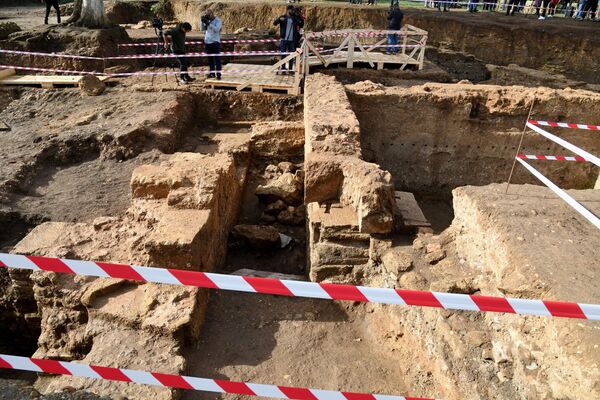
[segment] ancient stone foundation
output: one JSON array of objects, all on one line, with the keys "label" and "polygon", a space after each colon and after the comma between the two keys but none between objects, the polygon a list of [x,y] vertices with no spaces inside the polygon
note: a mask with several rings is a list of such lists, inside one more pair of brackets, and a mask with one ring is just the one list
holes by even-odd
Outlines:
[{"label": "ancient stone foundation", "polygon": [[[159,165],[144,165],[135,169],[131,181],[132,205],[124,218],[100,217],[90,224],[45,223],[38,226],[14,248],[17,253],[55,256],[86,260],[107,261],[202,271],[213,271],[224,262],[228,233],[236,219],[242,184],[238,181],[235,162],[227,154],[207,155],[178,152]],[[206,290],[166,285],[138,284],[123,280],[74,277],[58,274],[32,273],[33,289],[40,310],[42,331],[35,356],[67,360],[80,360],[85,363],[136,369],[155,370],[178,374],[186,371],[186,362],[181,354],[182,346],[197,341],[207,302]],[[89,388],[104,394],[117,394],[139,398],[174,399],[175,391],[144,386],[119,385],[111,382],[60,377],[45,377],[37,381],[41,390],[52,392],[64,387]],[[125,337],[136,337],[125,346],[115,345]]]}]

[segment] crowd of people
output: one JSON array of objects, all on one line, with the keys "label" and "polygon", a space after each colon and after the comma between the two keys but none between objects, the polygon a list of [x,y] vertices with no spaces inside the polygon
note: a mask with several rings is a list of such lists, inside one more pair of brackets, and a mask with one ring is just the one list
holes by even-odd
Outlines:
[{"label": "crowd of people", "polygon": [[555,16],[559,12],[566,17],[581,20],[589,19],[593,21],[600,19],[600,14],[598,8],[598,0],[530,0],[528,5],[528,0],[470,0],[466,1],[452,0],[424,0],[425,7],[436,8],[441,11],[447,12],[454,8],[460,8],[466,5],[468,11],[474,13],[479,11],[480,5],[484,11],[497,12],[495,11],[504,12],[507,16],[525,12],[533,14],[541,20]]},{"label": "crowd of people", "polygon": [[[595,21],[600,20],[600,11],[598,5],[599,0],[424,0],[424,6],[427,8],[436,8],[440,11],[447,12],[453,9],[465,8],[470,12],[475,13],[479,11],[479,6],[483,11],[498,12],[504,12],[506,16],[525,12],[533,14],[541,20],[552,17],[560,13],[566,17],[581,20],[589,19]],[[347,0],[351,4],[362,4],[375,5],[377,0]],[[419,4],[422,0],[408,0]]]},{"label": "crowd of people", "polygon": [[[209,71],[208,78],[222,79],[221,46],[221,32],[223,25],[221,19],[217,17],[212,9],[207,9],[201,17],[199,25],[200,30],[205,33],[204,43],[209,65]],[[273,25],[280,28],[280,51],[284,56],[293,52],[300,46],[301,35],[304,24],[304,17],[299,9],[291,4],[287,6],[286,13],[274,19]],[[188,73],[189,62],[186,53],[186,36],[192,29],[192,25],[188,22],[183,22],[166,31],[162,35],[165,52],[175,54],[180,70],[178,82],[186,84],[196,80]],[[289,75],[294,75],[294,60],[292,57],[287,66],[283,64],[276,74]]]},{"label": "crowd of people", "polygon": [[[454,0],[425,0],[425,6],[437,8],[441,11],[446,11],[467,3],[468,11],[477,12],[480,5],[487,11],[501,11],[508,15],[523,12],[529,7],[533,7],[539,19],[543,19],[554,16],[561,1],[563,1],[562,9],[567,17],[596,20],[598,0],[580,0],[573,8],[573,0],[534,0],[528,7],[527,0],[480,0],[469,0],[465,3]],[[200,19],[199,27],[205,34],[204,42],[209,64],[209,78],[221,79],[221,32],[223,25],[221,19],[216,16],[212,9],[207,9]],[[274,20],[273,25],[279,27],[280,35],[279,49],[282,54],[282,58],[298,49],[300,45],[305,19],[300,8],[289,3],[285,13]],[[184,22],[169,30],[164,33],[164,48],[176,55],[180,68],[180,82],[187,83],[194,81],[188,72],[188,60],[185,54],[185,35],[193,29],[190,23]],[[402,24],[403,16],[397,0],[392,0],[388,14],[387,30],[399,30]],[[386,50],[386,54],[394,54],[398,52],[398,35],[390,32],[387,36],[388,45]],[[288,75],[294,75],[294,60],[292,57],[287,64],[282,65],[277,74]],[[374,0],[368,1],[373,4]]]}]

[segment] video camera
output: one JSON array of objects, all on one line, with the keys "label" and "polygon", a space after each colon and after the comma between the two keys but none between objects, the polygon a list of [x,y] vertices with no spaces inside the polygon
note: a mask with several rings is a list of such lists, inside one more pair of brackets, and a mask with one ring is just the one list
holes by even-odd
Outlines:
[{"label": "video camera", "polygon": [[201,22],[204,28],[204,30],[206,30],[214,18],[214,16],[211,18],[209,15],[205,14],[201,16]]},{"label": "video camera", "polygon": [[162,42],[163,36],[164,22],[162,18],[153,18],[151,22],[154,29],[156,35],[160,42],[161,40]]},{"label": "video camera", "polygon": [[158,30],[163,30],[164,22],[162,18],[153,18],[152,21],[152,27]]}]

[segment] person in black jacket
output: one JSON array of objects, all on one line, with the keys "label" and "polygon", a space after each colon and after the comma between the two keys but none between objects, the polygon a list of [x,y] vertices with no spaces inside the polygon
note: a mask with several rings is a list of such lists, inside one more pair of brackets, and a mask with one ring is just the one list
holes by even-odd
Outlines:
[{"label": "person in black jacket", "polygon": [[[403,14],[399,7],[398,3],[394,2],[389,11],[387,19],[388,21],[388,31],[393,31],[400,30],[402,23],[403,18]],[[388,46],[386,54],[394,54],[398,52],[398,35],[395,33],[388,33]]]},{"label": "person in black jacket", "polygon": [[57,16],[57,23],[60,24],[61,22],[61,17],[59,5],[58,0],[43,0],[46,4],[46,12],[44,22],[46,24],[48,24],[48,21],[52,7],[56,10]]},{"label": "person in black jacket", "polygon": [[[300,29],[303,27],[304,23],[303,19],[295,9],[294,5],[288,5],[287,8],[286,14],[276,18],[273,24],[280,26],[280,51],[283,53],[290,53],[295,51],[296,47],[300,40]],[[293,74],[293,58],[289,62],[289,73]],[[284,64],[282,67],[282,75],[286,74],[286,68]],[[282,55],[283,59],[288,55]]]}]

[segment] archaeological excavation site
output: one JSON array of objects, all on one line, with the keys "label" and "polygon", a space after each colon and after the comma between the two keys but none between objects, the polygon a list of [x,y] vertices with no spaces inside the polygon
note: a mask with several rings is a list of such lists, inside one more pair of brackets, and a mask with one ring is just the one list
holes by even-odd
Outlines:
[{"label": "archaeological excavation site", "polygon": [[[388,28],[389,3],[372,6],[331,2],[293,3],[305,23],[295,51],[281,51],[277,17],[288,20],[285,1],[215,2],[189,0],[60,2],[61,25],[52,7],[48,25],[44,24],[45,6],[39,2],[0,0],[0,400],[101,400],[314,399],[325,400],[462,399],[600,399],[600,28],[597,23],[559,18],[547,21],[498,13],[444,12],[400,4],[404,16],[401,29]],[[187,20],[193,27],[185,39],[191,80],[182,79],[175,55],[162,51],[162,39]],[[209,8],[222,22],[221,40],[222,76],[214,73],[207,36],[197,27]],[[88,26],[92,4],[101,6],[102,26]],[[390,35],[398,43],[387,48]]]}]

